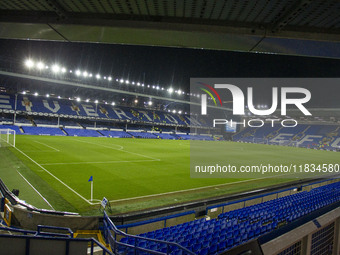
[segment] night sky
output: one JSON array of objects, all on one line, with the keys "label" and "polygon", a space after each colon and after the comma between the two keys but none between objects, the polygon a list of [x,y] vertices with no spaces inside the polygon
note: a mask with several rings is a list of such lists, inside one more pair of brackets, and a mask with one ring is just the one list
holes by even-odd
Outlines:
[{"label": "night sky", "polygon": [[154,84],[166,87],[172,86],[189,92],[190,77],[340,77],[340,59],[324,59],[312,57],[285,56],[281,55],[252,53],[219,51],[196,49],[172,48],[144,46],[115,45],[109,44],[32,41],[26,40],[0,40],[0,51],[1,63],[22,66],[25,59],[30,58],[37,60],[41,59],[46,63],[57,63],[73,70],[79,69],[104,75],[110,75],[114,78],[123,78],[132,81],[139,81],[150,85]]}]

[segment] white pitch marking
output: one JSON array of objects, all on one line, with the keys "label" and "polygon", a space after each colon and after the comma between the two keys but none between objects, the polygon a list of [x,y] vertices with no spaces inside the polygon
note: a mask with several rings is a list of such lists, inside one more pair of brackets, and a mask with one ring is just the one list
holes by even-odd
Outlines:
[{"label": "white pitch marking", "polygon": [[65,183],[55,176],[50,172],[34,160],[31,158],[26,154],[16,147],[13,147],[17,150],[22,154],[25,156],[38,166],[49,174],[54,178],[61,183],[70,190],[77,195],[82,199],[88,203],[88,204],[92,205],[94,204],[90,202],[85,198],[77,192],[70,187]]},{"label": "white pitch marking", "polygon": [[44,143],[36,141],[33,141],[40,144],[41,144],[54,150],[58,152],[59,152],[61,151],[57,149]]},{"label": "white pitch marking", "polygon": [[86,164],[105,164],[118,163],[122,163],[139,162],[147,162],[158,161],[156,160],[134,160],[130,161],[112,161],[94,162],[72,162],[66,163],[68,162],[56,163],[42,163],[39,165],[69,165]]},{"label": "white pitch marking", "polygon": [[[159,196],[164,195],[172,194],[177,193],[181,193],[189,191],[193,191],[202,189],[216,187],[221,186],[225,186],[234,184],[239,183],[246,182],[263,179],[276,177],[278,176],[287,175],[291,175],[289,174],[284,174],[280,175],[270,176],[260,178],[256,178],[247,180],[234,182],[221,184],[207,186],[189,189],[176,191],[161,193],[143,196],[134,197],[115,200],[111,200],[108,202],[115,202],[126,201],[136,199],[151,197]],[[253,193],[253,191],[249,192],[247,193]],[[101,204],[99,203],[93,203],[96,204]],[[290,173],[293,174],[295,173]]]},{"label": "white pitch marking", "polygon": [[50,204],[46,198],[42,196],[40,192],[34,188],[34,187],[22,174],[18,171],[17,171],[19,175],[23,178],[34,191],[45,201],[48,205],[49,206],[53,209],[51,210],[55,210],[51,204]]},{"label": "white pitch marking", "polygon": [[76,140],[76,141],[92,144],[99,146],[100,146],[111,149],[116,150],[120,150],[120,151],[135,155],[141,156],[147,158],[149,158],[155,161],[162,161],[159,159],[148,156],[137,153],[127,151],[123,149],[116,149],[109,146],[104,145],[90,142],[86,141]]}]

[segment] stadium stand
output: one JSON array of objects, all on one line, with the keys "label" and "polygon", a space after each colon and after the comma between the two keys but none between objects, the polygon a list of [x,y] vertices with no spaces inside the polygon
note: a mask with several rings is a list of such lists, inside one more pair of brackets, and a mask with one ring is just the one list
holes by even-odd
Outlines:
[{"label": "stadium stand", "polygon": [[[319,209],[340,201],[340,182],[330,184],[313,189],[309,192],[305,191],[235,210],[220,214],[216,219],[206,220],[205,218],[141,234],[140,233],[139,237],[154,239],[152,240],[140,240],[136,237],[131,236],[121,239],[119,243],[130,244],[136,244],[142,248],[166,253],[170,248],[154,241],[158,240],[177,243],[196,254],[219,254],[248,241],[270,232],[305,216]],[[119,248],[119,253],[133,254],[134,250],[122,244]],[[186,254],[177,247],[174,247],[170,254]]]},{"label": "stadium stand", "polygon": [[101,130],[100,133],[101,133],[105,136],[107,137],[120,138],[131,138],[132,136],[124,131],[108,130]]},{"label": "stadium stand", "polygon": [[[0,105],[0,112],[6,111],[7,115],[2,117],[2,124],[12,124],[20,127],[24,126],[28,128],[22,130],[25,134],[42,135],[61,135],[93,137],[99,137],[103,136],[112,137],[129,137],[155,139],[156,138],[164,139],[201,140],[214,140],[213,136],[194,134],[190,134],[190,122],[196,127],[204,127],[204,121],[201,123],[197,120],[186,114],[182,115],[164,111],[113,106],[96,104],[88,102],[84,103],[73,100],[50,98],[44,98],[27,95],[18,95],[17,104],[15,108],[15,100],[13,95],[1,94],[4,99]],[[125,130],[119,133],[101,132],[104,130],[109,130],[113,128]],[[17,110],[16,121],[13,118],[14,110],[10,115],[9,110],[17,108]],[[48,127],[62,127],[62,130],[54,129],[45,129]],[[203,128],[202,132],[206,132]]]},{"label": "stadium stand", "polygon": [[128,131],[127,133],[136,138],[142,138],[151,139],[155,139],[158,137],[152,133],[142,132],[136,132]]},{"label": "stadium stand", "polygon": [[17,126],[13,125],[0,125],[0,129],[10,129],[15,130],[16,134],[23,134],[23,130],[19,130],[21,129]]},{"label": "stadium stand", "polygon": [[[18,98],[17,110],[31,115],[35,113],[44,114],[57,114],[72,117],[92,117],[109,120],[132,121],[138,121],[148,123],[166,124],[182,126],[187,126],[190,122],[190,117],[187,115],[181,115],[159,111],[153,111],[145,109],[136,109],[122,106],[122,107],[103,105],[99,105],[89,102],[77,102],[72,100],[45,98],[35,97],[27,95],[19,95]],[[2,94],[0,95],[4,97],[4,103],[0,104],[0,109],[15,109],[15,100],[12,95]]]},{"label": "stadium stand", "polygon": [[64,131],[70,136],[74,136],[91,137],[103,137],[103,136],[99,131],[88,129],[84,129],[80,128],[76,129],[72,128],[65,128]]},{"label": "stadium stand", "polygon": [[272,129],[271,124],[266,123],[263,127],[257,128],[248,127],[233,136],[233,141],[241,142],[256,143],[262,143],[274,145],[280,145],[301,147],[314,149],[333,150],[338,150],[340,147],[340,136],[339,131],[340,127],[337,125],[316,125],[300,124],[295,127],[284,128],[275,126]]},{"label": "stadium stand", "polygon": [[29,135],[44,135],[61,136],[65,136],[65,135],[60,128],[44,127],[25,126],[24,126],[21,128],[24,130],[24,134]]}]

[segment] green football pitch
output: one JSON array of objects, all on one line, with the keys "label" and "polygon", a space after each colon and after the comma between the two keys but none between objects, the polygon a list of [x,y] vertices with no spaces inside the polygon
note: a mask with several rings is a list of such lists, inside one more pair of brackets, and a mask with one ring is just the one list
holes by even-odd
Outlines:
[{"label": "green football pitch", "polygon": [[[173,140],[108,138],[66,137],[31,136],[17,135],[16,140],[16,147],[0,148],[0,177],[10,189],[20,189],[19,198],[39,208],[78,212],[84,215],[92,215],[99,214],[100,201],[105,197],[110,200],[111,206],[114,214],[164,206],[219,196],[232,193],[254,190],[268,186],[294,180],[293,176],[289,178],[268,178],[248,179],[226,178],[190,178],[190,141]],[[233,152],[233,157],[241,161],[250,157],[253,161],[260,162],[269,157],[273,161],[292,156],[303,159],[308,158],[317,158],[331,162],[339,162],[338,153],[285,147],[227,142],[223,142]],[[93,175],[93,201],[90,200],[91,192],[91,182],[87,181]]]}]

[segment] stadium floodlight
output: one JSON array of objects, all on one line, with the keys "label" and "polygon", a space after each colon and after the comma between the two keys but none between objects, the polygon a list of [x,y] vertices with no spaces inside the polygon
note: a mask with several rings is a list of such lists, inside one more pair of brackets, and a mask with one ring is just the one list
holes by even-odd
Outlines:
[{"label": "stadium floodlight", "polygon": [[136,105],[138,103],[138,99],[135,99],[134,103],[135,101]]},{"label": "stadium floodlight", "polygon": [[84,71],[83,74],[84,77],[87,77],[88,76],[88,72],[86,71]]},{"label": "stadium floodlight", "polygon": [[25,62],[26,67],[31,68],[34,66],[34,62],[30,59],[27,59]]},{"label": "stadium floodlight", "polygon": [[59,97],[58,95],[58,99],[61,99],[60,95]]},{"label": "stadium floodlight", "polygon": [[26,91],[23,91],[22,94],[25,95],[26,93]]},{"label": "stadium floodlight", "polygon": [[179,114],[182,114],[182,111],[178,111]]},{"label": "stadium floodlight", "polygon": [[49,66],[47,65],[46,64],[45,69],[49,69]]},{"label": "stadium floodlight", "polygon": [[158,86],[155,88],[158,90],[161,88]]},{"label": "stadium floodlight", "polygon": [[132,82],[132,85],[135,85],[135,82]]},{"label": "stadium floodlight", "polygon": [[176,110],[171,111],[174,113],[176,113]]},{"label": "stadium floodlight", "polygon": [[137,86],[140,86],[141,85],[140,82],[137,82]]},{"label": "stadium floodlight", "polygon": [[52,66],[52,70],[55,74],[56,73],[60,72],[60,68],[59,65],[55,64]]},{"label": "stadium floodlight", "polygon": [[172,94],[174,90],[172,89],[174,88],[169,88],[168,91],[171,95]]},{"label": "stadium floodlight", "polygon": [[112,77],[109,76],[108,79],[110,82],[112,79]]},{"label": "stadium floodlight", "polygon": [[124,80],[122,79],[121,78],[119,82],[121,83],[124,83]]},{"label": "stadium floodlight", "polygon": [[142,87],[144,87],[144,84],[142,84]]},{"label": "stadium floodlight", "polygon": [[106,76],[103,77],[106,81],[107,77]]},{"label": "stadium floodlight", "polygon": [[148,104],[150,106],[154,103],[151,101],[149,101]]},{"label": "stadium floodlight", "polygon": [[129,80],[126,80],[125,83],[128,84],[130,83]]},{"label": "stadium floodlight", "polygon": [[96,77],[96,79],[100,79],[101,78],[100,74],[97,74]]},{"label": "stadium floodlight", "polygon": [[64,67],[62,67],[61,70],[62,73],[66,73],[66,68]]},{"label": "stadium floodlight", "polygon": [[69,72],[72,73],[74,71],[70,70]]},{"label": "stadium floodlight", "polygon": [[148,88],[150,88],[150,85],[147,85]]},{"label": "stadium floodlight", "polygon": [[161,90],[164,90],[164,87],[162,87]]},{"label": "stadium floodlight", "polygon": [[38,96],[38,93],[36,92],[35,91],[34,96]]},{"label": "stadium floodlight", "polygon": [[155,89],[155,86],[153,84],[152,88]]},{"label": "stadium floodlight", "polygon": [[86,102],[89,102],[91,100],[87,99],[86,98]]},{"label": "stadium floodlight", "polygon": [[77,75],[75,76],[80,76],[81,72],[80,70],[76,70],[75,74]]},{"label": "stadium floodlight", "polygon": [[40,70],[44,69],[45,66],[44,63],[40,62],[38,62],[36,66],[38,67],[36,68]]},{"label": "stadium floodlight", "polygon": [[92,77],[93,76],[91,72],[89,75],[89,77]]},{"label": "stadium floodlight", "polygon": [[111,105],[114,106],[115,104],[115,102],[112,102]]},{"label": "stadium floodlight", "polygon": [[98,104],[98,100],[93,101],[97,104]]},{"label": "stadium floodlight", "polygon": [[81,100],[80,97],[77,97],[76,100],[78,102],[82,101]]},{"label": "stadium floodlight", "polygon": [[51,95],[47,94],[46,93],[46,97],[49,97]]},{"label": "stadium floodlight", "polygon": [[179,90],[176,92],[180,95],[182,92],[183,91]]}]

